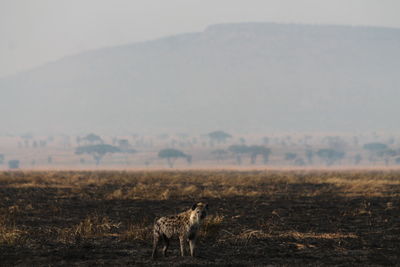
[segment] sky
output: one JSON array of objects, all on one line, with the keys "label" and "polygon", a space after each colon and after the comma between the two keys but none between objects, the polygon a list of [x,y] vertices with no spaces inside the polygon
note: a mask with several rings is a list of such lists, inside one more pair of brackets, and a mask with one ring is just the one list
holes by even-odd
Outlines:
[{"label": "sky", "polygon": [[79,0],[0,0],[0,77],[10,75],[66,56],[93,49],[154,39],[164,36],[181,33],[202,31],[209,25],[220,23],[245,22],[260,22],[359,25],[391,27],[400,28],[400,0],[394,0],[241,0]]}]

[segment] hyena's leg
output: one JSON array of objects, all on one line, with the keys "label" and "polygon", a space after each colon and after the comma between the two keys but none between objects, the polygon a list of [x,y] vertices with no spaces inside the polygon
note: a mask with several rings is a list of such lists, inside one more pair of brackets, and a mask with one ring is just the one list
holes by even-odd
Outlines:
[{"label": "hyena's leg", "polygon": [[197,236],[195,231],[190,231],[188,237],[189,244],[190,250],[190,254],[193,258],[195,255],[195,250],[196,246]]},{"label": "hyena's leg", "polygon": [[152,257],[153,259],[157,257],[157,250],[158,244],[161,239],[161,237],[158,233],[154,232],[153,241],[153,248]]},{"label": "hyena's leg", "polygon": [[164,234],[163,233],[162,237],[164,244],[163,252],[163,256],[166,257],[167,255],[167,250],[169,246],[169,238]]},{"label": "hyena's leg", "polygon": [[197,239],[195,235],[193,238],[189,239],[190,253],[192,257],[196,257],[195,256],[196,243]]},{"label": "hyena's leg", "polygon": [[180,244],[181,255],[182,257],[185,256],[185,246],[186,238],[184,236],[180,236],[179,238]]}]

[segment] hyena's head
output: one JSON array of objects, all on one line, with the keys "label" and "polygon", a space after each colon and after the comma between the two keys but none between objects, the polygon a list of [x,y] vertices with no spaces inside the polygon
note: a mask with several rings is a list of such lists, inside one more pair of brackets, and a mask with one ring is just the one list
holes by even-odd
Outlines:
[{"label": "hyena's head", "polygon": [[191,209],[190,219],[192,223],[201,223],[203,219],[207,216],[208,210],[208,204],[207,204],[200,202],[193,204],[193,205]]}]

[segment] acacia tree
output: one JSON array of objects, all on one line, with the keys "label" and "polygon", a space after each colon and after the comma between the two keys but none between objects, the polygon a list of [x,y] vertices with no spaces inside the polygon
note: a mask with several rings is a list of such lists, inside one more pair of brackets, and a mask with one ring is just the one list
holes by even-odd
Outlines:
[{"label": "acacia tree", "polygon": [[289,152],[287,153],[285,153],[285,160],[292,161],[296,159],[297,157],[297,153]]},{"label": "acacia tree", "polygon": [[242,156],[247,154],[250,156],[250,160],[251,164],[255,164],[258,156],[261,155],[263,158],[263,163],[267,165],[271,151],[270,149],[263,146],[256,145],[250,146],[248,146],[243,144],[241,145],[231,145],[228,149],[229,151],[233,153],[236,157],[237,164],[241,164],[242,160]]},{"label": "acacia tree", "polygon": [[225,132],[221,131],[213,131],[215,132],[210,132],[208,135],[212,142],[213,141],[214,141],[219,144],[222,143],[226,143],[226,141],[227,139],[232,137],[231,135]]},{"label": "acacia tree", "polygon": [[314,153],[311,149],[307,149],[305,152],[305,155],[307,159],[308,163],[308,164],[312,164],[313,162]]},{"label": "acacia tree", "polygon": [[389,149],[389,148],[386,144],[382,143],[374,142],[376,143],[368,143],[363,145],[363,149],[367,150],[369,153],[369,160],[372,161],[376,161],[378,156],[379,157],[384,158],[386,164],[388,164],[389,158],[389,157],[394,156],[396,155],[396,151]]},{"label": "acacia tree", "polygon": [[228,152],[226,150],[222,149],[218,149],[211,151],[211,154],[215,156],[217,160],[217,162],[219,162],[224,159],[225,156]]},{"label": "acacia tree", "polygon": [[269,148],[265,148],[265,149],[261,155],[262,155],[263,159],[263,163],[266,164],[269,162],[269,157],[271,153],[271,150]]},{"label": "acacia tree", "polygon": [[125,161],[125,164],[129,165],[129,154],[134,154],[138,152],[132,147],[132,146],[127,139],[116,139],[115,143],[119,144],[118,145],[117,147],[120,149],[120,153],[122,153]]},{"label": "acacia tree", "polygon": [[251,164],[255,164],[258,156],[259,155],[263,157],[263,161],[266,165],[269,160],[269,156],[271,152],[271,150],[270,149],[263,146],[253,145],[254,146],[249,146],[247,149],[247,151],[250,155]]},{"label": "acacia tree", "polygon": [[328,148],[329,149],[322,149],[318,150],[317,154],[325,163],[328,166],[332,165],[334,163],[339,160],[343,158],[345,154],[344,152]]},{"label": "acacia tree", "polygon": [[83,140],[90,144],[102,144],[103,142],[102,138],[99,136],[95,134],[91,133],[81,139],[82,140]]},{"label": "acacia tree", "polygon": [[29,147],[29,142],[33,137],[33,135],[29,133],[27,133],[22,135],[21,134],[21,138],[25,141],[24,142],[25,147]]},{"label": "acacia tree", "polygon": [[242,162],[242,155],[248,153],[248,146],[244,145],[232,145],[227,149],[235,155],[236,159],[236,162],[239,166]]},{"label": "acacia tree", "polygon": [[167,149],[163,149],[159,151],[158,156],[161,158],[166,159],[167,163],[170,168],[173,168],[175,161],[179,158],[185,158],[190,165],[192,161],[192,156],[184,153],[184,152],[181,151],[176,149],[169,148]]},{"label": "acacia tree", "polygon": [[377,155],[382,158],[383,158],[383,159],[385,163],[385,165],[389,165],[390,159],[391,158],[392,158],[398,155],[398,151],[391,149],[386,149],[388,150],[380,151],[378,152]]},{"label": "acacia tree", "polygon": [[9,160],[8,163],[9,168],[12,169],[18,169],[20,164],[20,161],[18,160]]},{"label": "acacia tree", "polygon": [[99,165],[102,158],[108,153],[114,153],[121,152],[121,150],[117,147],[107,144],[97,144],[95,145],[90,145],[78,147],[76,149],[75,154],[80,155],[84,154],[88,154],[92,156],[96,163],[96,165]]},{"label": "acacia tree", "polygon": [[363,149],[364,149],[371,152],[376,152],[383,151],[388,149],[388,146],[386,144],[382,143],[368,143],[363,145]]},{"label": "acacia tree", "polygon": [[354,164],[357,165],[362,161],[362,157],[359,153],[355,155],[354,158]]},{"label": "acacia tree", "polygon": [[290,161],[288,162],[292,162],[294,163],[298,156],[297,153],[289,152],[287,153],[285,153],[285,160]]},{"label": "acacia tree", "polygon": [[118,143],[118,147],[122,149],[127,149],[131,148],[131,146],[128,139],[116,139],[116,141],[114,142]]}]

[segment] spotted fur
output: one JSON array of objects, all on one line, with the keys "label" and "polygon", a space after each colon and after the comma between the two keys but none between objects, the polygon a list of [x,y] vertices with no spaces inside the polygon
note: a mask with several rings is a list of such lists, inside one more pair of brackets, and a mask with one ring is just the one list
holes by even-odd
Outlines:
[{"label": "spotted fur", "polygon": [[179,237],[180,245],[181,255],[184,256],[186,243],[189,242],[190,252],[191,256],[194,257],[198,233],[200,227],[202,222],[207,215],[208,209],[208,204],[201,203],[194,204],[191,209],[181,213],[174,216],[170,216],[162,217],[157,220],[154,225],[153,234],[154,236],[152,257],[155,258],[157,255],[157,248],[160,241],[163,241],[164,245],[163,251],[163,255],[166,256],[166,253],[169,246],[169,239],[175,236]]}]

